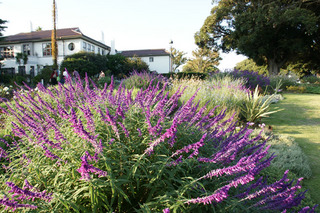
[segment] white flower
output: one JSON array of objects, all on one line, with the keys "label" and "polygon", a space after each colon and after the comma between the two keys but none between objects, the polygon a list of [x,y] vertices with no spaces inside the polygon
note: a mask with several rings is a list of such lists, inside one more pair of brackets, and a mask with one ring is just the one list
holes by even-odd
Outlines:
[{"label": "white flower", "polygon": [[7,95],[9,95],[9,92],[6,92]]},{"label": "white flower", "polygon": [[3,87],[5,88],[2,90],[7,91],[10,89],[8,87]]}]

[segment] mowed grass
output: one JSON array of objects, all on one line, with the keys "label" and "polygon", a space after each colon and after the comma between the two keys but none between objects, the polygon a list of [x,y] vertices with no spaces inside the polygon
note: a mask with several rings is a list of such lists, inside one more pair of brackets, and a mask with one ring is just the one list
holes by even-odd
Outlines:
[{"label": "mowed grass", "polygon": [[267,125],[271,125],[275,133],[288,135],[294,137],[297,142],[308,157],[312,172],[312,177],[303,181],[304,186],[309,189],[309,192],[315,202],[320,204],[320,95],[316,94],[284,94],[285,99],[276,104],[272,105],[273,108],[278,107],[284,110],[271,115],[262,121]]}]

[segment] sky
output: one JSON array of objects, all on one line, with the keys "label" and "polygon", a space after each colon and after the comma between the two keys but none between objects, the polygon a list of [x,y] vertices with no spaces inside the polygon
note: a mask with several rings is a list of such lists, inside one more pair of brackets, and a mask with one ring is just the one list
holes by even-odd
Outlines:
[{"label": "sky", "polygon": [[[194,34],[199,31],[205,20],[208,17],[213,6],[212,0],[56,0],[57,10],[57,29],[64,28],[79,27],[82,33],[96,40],[101,41],[103,39],[106,45],[111,46],[111,41],[115,40],[115,47],[118,51],[125,50],[152,49],[170,49],[169,41],[173,41],[172,46],[178,50],[185,52],[187,57],[191,59],[192,53],[197,47],[194,42]],[[45,30],[51,30],[53,26],[52,22],[52,0],[0,0],[0,18],[9,21],[4,25],[8,27],[3,33],[4,36],[17,34],[23,32],[29,32],[39,27]],[[239,62],[247,57],[233,53],[221,54],[222,60],[218,66],[220,70],[231,69]]]}]

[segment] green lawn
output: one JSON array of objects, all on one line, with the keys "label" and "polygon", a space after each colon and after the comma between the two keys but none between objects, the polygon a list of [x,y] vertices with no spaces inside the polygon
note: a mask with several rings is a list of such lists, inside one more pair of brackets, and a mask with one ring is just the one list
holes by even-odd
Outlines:
[{"label": "green lawn", "polygon": [[313,199],[316,203],[320,204],[320,95],[314,94],[284,94],[285,99],[276,104],[272,105],[272,107],[278,107],[284,110],[271,115],[270,118],[264,119],[263,122],[267,125],[271,125],[275,133],[288,135],[294,137],[297,142],[308,157],[310,162],[311,169],[313,174],[311,178],[303,180],[303,183],[310,193]]}]

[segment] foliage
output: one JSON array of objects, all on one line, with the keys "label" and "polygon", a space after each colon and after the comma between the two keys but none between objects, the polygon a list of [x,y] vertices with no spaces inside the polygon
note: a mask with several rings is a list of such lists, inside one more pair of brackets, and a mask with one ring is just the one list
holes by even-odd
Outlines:
[{"label": "foliage", "polygon": [[191,98],[195,94],[197,94],[194,101],[199,102],[199,108],[206,106],[208,112],[216,107],[218,112],[222,110],[226,110],[226,114],[230,116],[235,113],[235,118],[240,111],[240,107],[244,101],[249,90],[244,86],[244,79],[235,79],[229,76],[220,77],[215,74],[206,80],[202,80],[196,77],[182,79],[174,78],[171,83],[170,94],[174,94],[179,88],[183,88],[184,92],[181,97],[180,101],[185,102]]},{"label": "foliage", "polygon": [[187,60],[187,58],[183,56],[187,55],[186,54],[185,52],[181,51],[178,50],[173,47],[170,47],[170,54],[172,66],[172,72],[176,72],[181,65],[185,64],[185,63]]},{"label": "foliage", "polygon": [[66,69],[70,71],[77,70],[80,75],[80,76],[84,77],[87,72],[87,76],[92,76],[96,75],[102,70],[106,70],[106,60],[105,56],[100,55],[89,52],[80,52],[78,53],[74,53],[76,54],[66,56],[62,62],[60,68],[60,70],[64,70]]},{"label": "foliage", "polygon": [[208,78],[209,74],[207,73],[191,72],[181,72],[177,73],[163,73],[160,75],[164,75],[162,76],[173,79],[185,79],[198,78],[203,80],[207,78]]},{"label": "foliage", "polygon": [[246,122],[252,122],[256,124],[261,121],[261,118],[267,117],[270,115],[280,110],[276,110],[270,111],[270,104],[272,103],[274,94],[265,99],[264,97],[259,95],[258,87],[258,85],[253,93],[247,93],[245,101],[241,107],[241,116],[240,118]]},{"label": "foliage", "polygon": [[41,69],[39,73],[33,78],[34,84],[38,84],[43,79],[44,86],[45,85],[49,84],[50,77],[52,73],[53,69],[52,66],[45,66],[45,67]]},{"label": "foliage", "polygon": [[157,86],[157,84],[159,84],[158,86],[161,88],[166,85],[168,80],[164,77],[155,73],[147,72],[148,71],[141,72],[133,71],[127,79],[126,77],[123,81],[123,85],[124,85],[126,89],[138,88],[139,89],[147,89],[151,83],[152,86]]},{"label": "foliage", "polygon": [[149,67],[146,62],[142,61],[142,59],[138,57],[133,57],[131,58],[127,58],[126,61],[124,69],[125,70],[127,71],[122,74],[125,75],[130,75],[131,72],[136,71],[141,72],[145,71],[149,71]]},{"label": "foliage", "polygon": [[218,51],[213,51],[209,49],[199,48],[196,49],[196,50],[192,52],[193,59],[188,60],[186,64],[183,68],[183,72],[194,72],[207,73],[216,71],[219,69],[215,66],[219,65],[219,60],[222,60],[220,59]]},{"label": "foliage", "polygon": [[301,80],[302,83],[319,84],[320,84],[320,78],[316,76],[310,75],[307,76],[304,76]]},{"label": "foliage", "polygon": [[273,93],[278,92],[274,90],[277,88],[277,83],[278,85],[280,81],[281,82],[281,86],[278,89],[281,91],[285,91],[287,88],[288,87],[297,85],[297,82],[298,78],[293,75],[287,76],[289,75],[278,75],[276,76],[270,76],[269,78],[270,80],[270,84],[267,90],[272,94]]},{"label": "foliage", "polygon": [[24,65],[26,65],[28,60],[28,55],[24,53],[16,53],[16,57],[14,58],[16,58],[16,62],[20,65],[21,64],[21,60],[22,60]]},{"label": "foliage", "polygon": [[306,87],[306,91],[307,93],[320,94],[320,85],[318,84],[313,84],[315,85],[309,84],[307,84]]},{"label": "foliage", "polygon": [[255,72],[261,75],[266,75],[268,74],[268,70],[267,65],[258,66],[252,59],[246,59],[236,64],[235,69],[238,70],[247,70]]},{"label": "foliage", "polygon": [[300,93],[304,93],[306,91],[306,87],[305,87],[301,85],[296,85],[298,86],[287,86],[286,90],[287,88],[287,92],[288,91]]},{"label": "foliage", "polygon": [[258,136],[256,135],[261,134],[261,141],[268,140],[266,145],[271,145],[269,154],[274,153],[277,157],[272,161],[270,166],[284,171],[289,170],[294,173],[299,177],[311,178],[312,173],[309,162],[307,157],[300,147],[294,139],[294,138],[286,135],[276,134],[272,133],[271,131],[265,130],[261,133],[260,131],[255,130],[251,137]]},{"label": "foliage", "polygon": [[[201,47],[216,48],[226,52],[233,50],[245,55],[252,59],[259,65],[268,64],[269,75],[275,75],[279,73],[280,69],[285,63],[299,59],[303,60],[303,54],[314,50],[318,45],[314,43],[319,38],[318,21],[320,15],[309,7],[304,6],[310,1],[303,2],[299,0],[289,1],[284,1],[270,0],[264,1],[260,0],[256,1],[229,0],[227,1],[219,1],[217,5],[211,10],[211,14],[206,20],[200,31],[195,34],[196,43]],[[320,2],[314,1],[314,6],[319,6]]]},{"label": "foliage", "polygon": [[258,86],[264,89],[270,84],[270,79],[267,77],[263,75],[261,75],[253,71],[243,70],[236,70],[236,69],[229,74],[235,78],[243,78],[246,82],[246,87],[252,89],[256,88]]},{"label": "foliage", "polygon": [[140,71],[145,70],[149,70],[148,65],[139,58],[135,57],[130,59],[120,54],[112,55],[103,55],[85,52],[82,52],[67,56],[66,56],[61,64],[60,69],[62,70],[66,69],[70,71],[76,70],[79,72],[80,76],[84,77],[87,72],[87,76],[93,76],[98,75],[100,71],[105,71],[110,70],[112,75],[118,78],[123,78],[127,76],[134,70]]},{"label": "foliage", "polygon": [[9,149],[2,154],[7,160],[3,162],[7,172],[1,177],[1,210],[23,208],[27,211],[48,212],[157,212],[173,210],[179,212],[196,212],[273,211],[283,211],[299,204],[305,193],[295,194],[300,187],[301,178],[294,182],[289,182],[287,172],[276,182],[269,184],[258,173],[268,166],[273,157],[265,158],[268,152],[265,143],[258,143],[260,136],[250,140],[251,131],[246,127],[237,130],[232,118],[220,123],[225,117],[224,111],[215,116],[213,110],[207,115],[202,113],[205,109],[199,109],[193,97],[179,108],[177,103],[183,91],[179,90],[169,98],[165,91],[152,86],[139,92],[134,99],[131,95],[132,91],[120,87],[115,92],[112,85],[102,90],[89,88],[89,78],[83,82],[78,80],[73,84],[69,79],[64,85],[46,88],[39,84],[39,93],[34,96],[23,96],[17,92],[15,101],[9,104],[5,110],[8,121],[6,127],[12,131],[12,145],[1,140]]},{"label": "foliage", "polygon": [[3,36],[2,31],[6,30],[4,29],[8,27],[4,26],[3,25],[8,21],[1,19],[0,20],[0,41],[2,38],[1,37]]},{"label": "foliage", "polygon": [[[5,99],[10,99],[12,97],[13,91],[13,87],[11,86],[6,86],[0,85],[0,98],[4,98]],[[0,99],[0,103],[2,102],[4,102]]]}]

